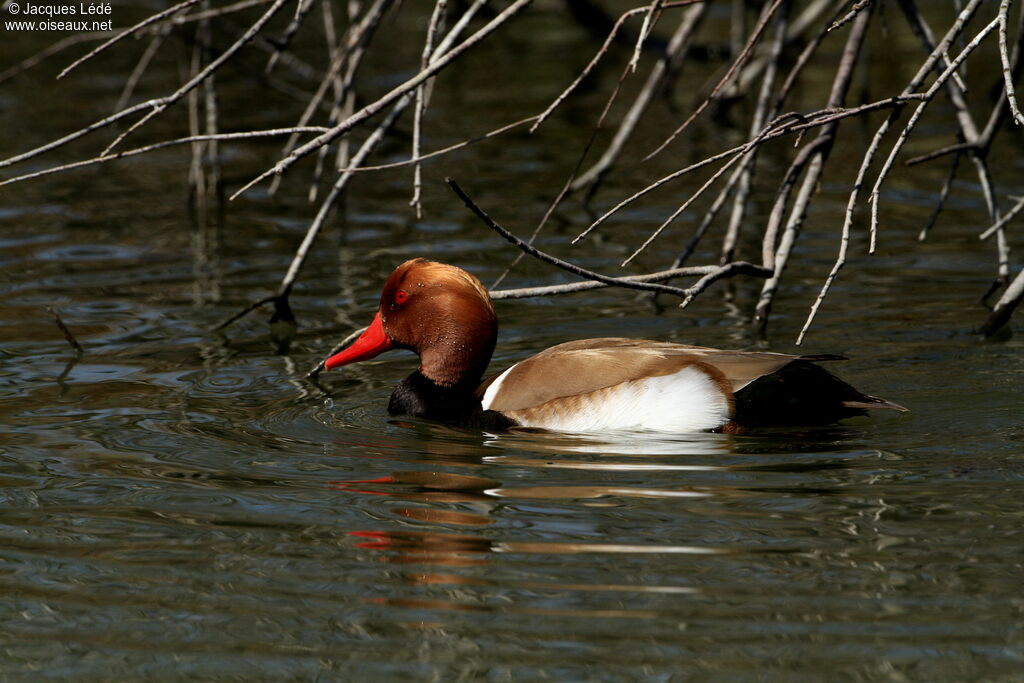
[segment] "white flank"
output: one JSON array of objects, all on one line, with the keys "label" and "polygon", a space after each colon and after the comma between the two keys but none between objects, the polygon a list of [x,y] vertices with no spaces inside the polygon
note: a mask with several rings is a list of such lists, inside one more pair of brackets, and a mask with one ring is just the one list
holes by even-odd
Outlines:
[{"label": "white flank", "polygon": [[510,367],[499,375],[487,388],[481,400],[483,410],[489,410],[500,389],[502,383],[508,375],[518,364]]},{"label": "white flank", "polygon": [[[554,400],[535,408],[507,412],[523,426],[570,432],[587,432],[626,429],[637,429],[673,432],[697,432],[720,427],[730,419],[728,398],[711,376],[698,367],[688,366],[673,374],[630,381],[580,396]],[[489,387],[484,398],[485,409],[496,393],[507,371]]]}]

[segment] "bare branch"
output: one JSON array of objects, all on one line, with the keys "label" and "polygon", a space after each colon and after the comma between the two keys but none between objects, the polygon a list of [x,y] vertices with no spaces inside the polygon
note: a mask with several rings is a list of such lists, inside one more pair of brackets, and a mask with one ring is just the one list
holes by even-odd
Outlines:
[{"label": "bare branch", "polygon": [[39,52],[23,60],[0,73],[0,84],[33,67],[51,57],[74,45],[85,42],[100,40],[108,36],[112,32],[96,32],[94,33],[84,33],[72,35],[55,42]]},{"label": "bare branch", "polygon": [[616,22],[600,48],[588,64],[572,83],[545,109],[531,128],[529,132],[532,134],[550,115],[578,86],[592,71],[606,54],[608,49],[613,42],[626,19],[646,11],[646,8],[635,8],[622,14]]},{"label": "bare branch", "polygon": [[[161,111],[183,97],[230,58],[257,34],[289,0],[275,0],[274,4],[230,47],[209,64],[206,68],[169,96],[153,99],[134,105],[58,139],[29,151],[0,161],[0,168],[7,167],[61,147],[90,133],[118,122],[137,112],[152,109],[151,113],[143,117],[142,121],[148,120],[153,112]],[[113,144],[101,155],[106,156]],[[123,139],[123,135],[117,138],[114,144]]]},{"label": "bare branch", "polygon": [[870,111],[889,108],[899,108],[910,102],[922,100],[923,96],[915,93],[904,94],[852,108],[830,107],[805,115],[792,112],[780,116],[768,124],[757,137],[743,144],[724,151],[666,175],[618,203],[595,220],[574,239],[573,243],[578,242],[623,208],[668,183],[692,172],[716,162],[738,154],[745,154],[755,147],[769,141],[786,135],[824,126],[848,117],[860,115]]},{"label": "bare branch", "polygon": [[532,0],[515,0],[512,4],[470,37],[425,69],[357,112],[324,134],[306,143],[278,162],[275,166],[256,177],[233,194],[231,200],[271,175],[283,173],[295,163],[323,145],[329,144],[352,128],[378,113],[408,92],[412,91],[421,83],[449,65],[532,2]]},{"label": "bare branch", "polygon": [[503,290],[492,290],[489,295],[495,300],[541,296],[547,296],[586,291],[613,286],[622,286],[628,282],[659,282],[686,276],[704,276],[697,284],[686,290],[695,292],[679,306],[687,305],[698,292],[694,291],[699,284],[702,292],[712,281],[739,274],[747,274],[764,277],[771,272],[753,264],[742,262],[736,262],[722,266],[695,266],[669,269],[648,274],[625,276],[611,279],[616,281],[614,285],[606,282],[591,280],[554,285]]},{"label": "bare branch", "polygon": [[874,0],[859,0],[844,17],[835,21],[827,28],[827,32],[831,32],[840,28],[854,19],[857,15],[871,4]]},{"label": "bare branch", "polygon": [[489,227],[515,246],[533,257],[579,276],[607,284],[620,286],[628,288],[672,294],[681,297],[687,297],[687,291],[676,287],[651,283],[623,280],[588,270],[557,258],[539,250],[520,239],[496,223],[465,194],[455,181],[449,178],[445,180],[463,203]]},{"label": "bare branch", "polygon": [[164,41],[167,35],[167,30],[162,30],[156,32],[139,59],[135,67],[126,81],[121,94],[113,109],[115,113],[126,107],[135,89],[156,53]]},{"label": "bare branch", "polygon": [[[415,98],[412,150],[412,158],[418,159],[421,149],[422,121],[429,97],[429,84],[433,81],[427,80],[417,88]],[[421,62],[421,69],[426,68],[429,63],[434,44],[435,36],[443,21],[446,8],[447,0],[437,0],[428,25]],[[422,165],[418,161],[414,166],[413,196],[409,204],[414,207],[418,218],[422,218],[422,204],[421,200],[422,186]]]},{"label": "bare branch", "polygon": [[66,340],[75,352],[76,356],[80,356],[83,352],[83,348],[74,335],[64,322],[58,312],[52,308],[47,309],[54,317],[54,321]]},{"label": "bare branch", "polygon": [[926,154],[911,158],[904,163],[907,167],[930,161],[950,154],[954,154],[958,155],[962,153],[976,148],[978,144],[971,142],[961,142],[941,148]]},{"label": "bare branch", "polygon": [[935,207],[928,221],[918,234],[918,241],[925,241],[931,229],[935,224],[951,191],[956,175],[962,154],[957,152],[954,157],[945,181],[940,191],[940,195]]},{"label": "bare branch", "polygon": [[[365,12],[361,20],[355,23],[349,28],[344,49],[336,51],[325,76],[320,82],[316,91],[309,100],[296,125],[306,126],[321,105],[328,90],[332,86],[336,88],[335,99],[337,106],[332,109],[330,125],[336,124],[335,116],[341,111],[341,103],[354,101],[352,94],[352,85],[368,46],[378,27],[384,14],[392,4],[392,0],[376,0]],[[282,154],[288,155],[298,142],[298,136],[292,136],[285,144]],[[276,176],[271,183],[269,194],[275,194],[281,181],[281,176]],[[324,157],[322,153],[317,173],[318,179],[322,166]],[[315,184],[310,193],[311,201],[315,196]],[[345,66],[345,75],[339,79],[339,72]],[[319,151],[326,153],[326,145]]]},{"label": "bare branch", "polygon": [[227,141],[306,133],[321,133],[328,129],[324,127],[303,127],[226,133],[195,135],[160,142],[121,152],[114,152],[89,159],[65,164],[17,176],[0,181],[0,186],[11,184],[66,171],[126,158],[174,146],[214,140]]},{"label": "bare branch", "polygon": [[639,32],[633,54],[628,66],[630,71],[635,71],[639,61],[643,46],[660,12],[660,7],[663,0],[652,0],[650,5],[647,9],[645,14],[643,23]]},{"label": "bare branch", "polygon": [[[776,35],[771,47],[749,132],[750,137],[754,137],[764,126],[767,120],[774,117],[781,102],[777,99],[775,107],[769,104],[788,30],[790,5],[786,3],[781,10],[776,21]],[[746,154],[737,172],[737,188],[726,234],[721,247],[721,262],[726,263],[732,260],[745,214],[748,198],[751,190],[758,149],[756,148]]]},{"label": "bare branch", "polygon": [[290,44],[293,37],[297,33],[306,17],[312,9],[314,3],[313,0],[299,0],[294,17],[285,29],[280,37],[273,41],[274,51],[271,55],[265,68],[264,72],[268,74],[272,71],[280,58],[285,52]]},{"label": "bare branch", "polygon": [[[884,137],[902,109],[897,107],[885,120],[878,129],[870,142],[864,155],[848,199],[843,225],[841,230],[840,245],[836,260],[819,293],[798,336],[797,345],[802,344],[810,327],[839,272],[846,264],[849,243],[855,208],[869,168]],[[963,9],[940,42],[935,47],[905,87],[900,97],[905,96],[916,91],[952,42],[958,37],[982,0],[972,0]]]},{"label": "bare branch", "polygon": [[684,55],[696,30],[706,11],[706,4],[699,4],[689,9],[684,15],[670,40],[665,53],[653,67],[644,85],[635,98],[629,110],[622,120],[612,140],[601,157],[595,164],[572,183],[572,189],[577,190],[599,181],[620,155],[627,141],[635,129],[657,90],[661,87],[669,70],[668,66],[670,62]]},{"label": "bare branch", "polygon": [[743,49],[709,95],[687,119],[664,141],[654,150],[646,156],[645,160],[649,159],[662,151],[680,134],[716,99],[723,88],[731,82],[734,75],[746,62],[775,12],[784,0],[774,0],[772,4],[763,14]]},{"label": "bare branch", "polygon": [[898,153],[902,148],[919,119],[939,88],[943,86],[950,75],[989,34],[999,26],[999,20],[995,19],[984,28],[968,43],[957,57],[951,62],[925,94],[926,99],[920,103],[912,115],[893,147],[880,172],[870,195],[872,244],[870,251],[874,251],[874,237],[877,233],[878,217],[878,204],[881,186],[888,174]]},{"label": "bare branch", "polygon": [[[764,284],[755,312],[754,324],[760,334],[764,331],[779,282],[806,214],[811,195],[816,191],[824,165],[828,158],[839,122],[832,122],[821,128],[816,140],[804,149],[811,150],[809,166],[778,247],[770,258],[775,273]],[[828,103],[829,107],[841,107],[852,80],[853,71],[859,57],[871,16],[871,6],[866,10],[857,15],[847,39],[832,86]]]},{"label": "bare branch", "polygon": [[626,266],[641,253],[680,215],[695,201],[716,181],[730,168],[737,162],[745,157],[741,155],[735,155],[702,184],[700,188],[695,192],[666,219],[652,233],[632,254],[623,261],[621,265]]},{"label": "bare branch", "polygon": [[201,1],[199,0],[183,0],[183,1],[151,16],[115,35],[69,65],[58,74],[57,79],[61,79],[71,71],[115,43],[132,34],[167,17],[177,13]]},{"label": "bare branch", "polygon": [[1008,323],[1011,315],[1024,298],[1024,269],[1017,274],[991,312],[979,330],[982,335],[988,337],[993,335]]},{"label": "bare branch", "polygon": [[1003,229],[1005,225],[1009,223],[1024,207],[1024,198],[1019,198],[1013,208],[987,229],[979,235],[979,240],[986,240],[999,231]]},{"label": "bare branch", "polygon": [[999,50],[1005,87],[1006,98],[1013,115],[1014,122],[1019,125],[1024,123],[1024,117],[1019,108],[1013,83],[1012,69],[1007,44],[1007,35],[1008,13],[1011,0],[1001,0],[998,16],[999,36]]}]

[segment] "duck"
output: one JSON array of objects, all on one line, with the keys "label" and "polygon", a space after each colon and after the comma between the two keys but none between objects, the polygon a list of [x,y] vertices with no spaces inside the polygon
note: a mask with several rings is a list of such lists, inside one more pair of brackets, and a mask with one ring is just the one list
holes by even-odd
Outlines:
[{"label": "duck", "polygon": [[745,433],[765,427],[828,424],[875,409],[905,411],[905,407],[861,392],[820,366],[820,362],[846,359],[837,355],[792,355],[762,351],[735,351],[654,340],[612,337],[564,341],[484,379],[497,342],[498,318],[488,291],[479,279],[462,268],[417,257],[401,264],[387,277],[373,321],[355,341],[323,362],[327,371],[373,358],[390,349],[409,349],[419,356],[419,368],[399,382],[389,400],[388,413],[489,430],[531,428],[562,432],[632,431]]}]

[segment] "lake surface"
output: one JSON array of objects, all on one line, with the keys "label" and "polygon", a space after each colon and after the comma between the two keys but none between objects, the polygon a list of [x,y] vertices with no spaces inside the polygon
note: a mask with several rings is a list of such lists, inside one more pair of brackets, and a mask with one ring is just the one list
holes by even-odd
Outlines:
[{"label": "lake surface", "polygon": [[[188,205],[188,152],[173,150],[0,190],[0,678],[106,680],[190,678],[301,680],[1019,680],[1024,667],[1024,420],[1024,342],[1010,334],[985,343],[972,333],[986,313],[979,302],[994,274],[993,246],[976,240],[987,219],[974,177],[965,162],[950,205],[926,243],[915,241],[946,175],[944,165],[898,175],[883,198],[880,253],[870,258],[859,230],[852,256],[801,352],[849,355],[831,368],[863,390],[910,407],[907,415],[884,415],[816,431],[747,437],[712,434],[490,434],[386,415],[391,387],[416,365],[412,355],[398,351],[311,383],[301,378],[339,339],[370,320],[386,273],[407,257],[427,256],[462,265],[490,284],[516,256],[512,249],[473,218],[442,183],[449,174],[509,229],[528,235],[572,167],[608,90],[596,85],[537,135],[519,134],[479,145],[426,167],[426,217],[416,222],[408,207],[411,173],[406,169],[356,179],[344,211],[324,233],[291,299],[300,328],[288,354],[277,354],[262,310],[216,335],[211,327],[274,289],[317,208],[304,201],[310,171],[302,166],[273,197],[259,188],[202,225]],[[609,290],[497,303],[502,328],[493,370],[555,343],[590,336],[637,336],[714,346],[789,351],[835,254],[851,171],[875,127],[851,123],[835,153],[763,342],[752,337],[747,323],[761,283],[742,279],[718,285],[683,312],[666,299]],[[551,9],[539,11],[437,86],[426,147],[439,147],[541,110],[589,58],[598,43]],[[113,68],[132,59],[113,56],[43,95],[38,86],[71,60],[62,57],[0,87],[0,151],[5,158],[109,113],[121,90]],[[608,273],[679,203],[669,191],[591,241],[568,247],[589,214],[572,200],[538,240],[542,248]],[[722,118],[705,122],[696,148],[623,169],[594,200],[599,211],[661,174],[743,135]],[[226,182],[232,191],[274,162],[279,143],[226,148]],[[671,261],[700,219],[683,218],[629,273],[656,269]],[[1018,138],[995,157],[1002,195],[1024,193]],[[225,130],[296,120],[291,109],[244,111],[225,110]],[[569,281],[546,266],[523,261],[501,285],[513,287]],[[650,149],[678,119],[662,105],[636,143]],[[20,33],[1,66],[39,49],[41,38]],[[85,349],[78,361],[48,311],[56,309]],[[948,145],[951,129],[937,120],[920,148]],[[230,93],[259,87],[235,72],[222,85]],[[375,77],[393,84],[407,66],[378,65]],[[418,58],[415,42],[396,49],[395,61]],[[408,146],[395,142],[379,159],[402,159]],[[166,133],[184,115],[171,113],[152,135]],[[786,168],[785,144],[764,173]],[[407,31],[416,23],[404,14],[389,30]],[[713,242],[691,262],[713,262]],[[1019,224],[1010,233],[1018,254],[1024,249]],[[750,220],[764,220],[770,193]],[[58,161],[89,155],[76,147]]]}]

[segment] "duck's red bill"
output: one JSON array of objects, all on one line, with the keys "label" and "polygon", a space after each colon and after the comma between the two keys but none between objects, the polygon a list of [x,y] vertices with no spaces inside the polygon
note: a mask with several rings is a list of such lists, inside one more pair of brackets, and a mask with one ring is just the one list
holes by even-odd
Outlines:
[{"label": "duck's red bill", "polygon": [[325,362],[325,369],[330,370],[342,366],[372,358],[393,347],[392,342],[384,332],[380,313],[378,312],[367,330],[348,347],[340,352],[328,358]]}]

